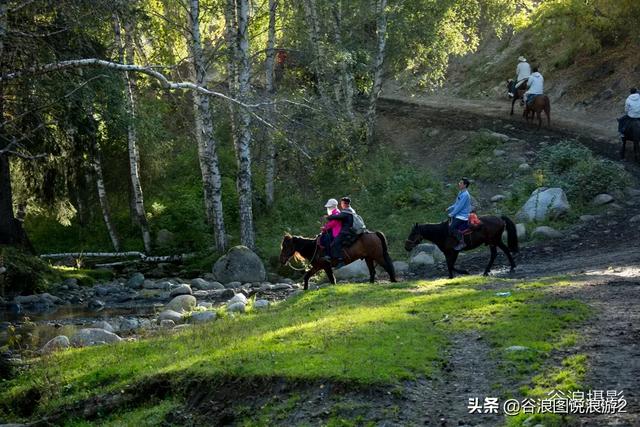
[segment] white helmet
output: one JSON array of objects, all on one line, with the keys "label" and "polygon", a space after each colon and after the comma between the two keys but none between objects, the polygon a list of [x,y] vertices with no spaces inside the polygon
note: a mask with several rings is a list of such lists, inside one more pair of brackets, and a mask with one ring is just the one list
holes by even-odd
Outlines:
[{"label": "white helmet", "polygon": [[325,205],[326,208],[333,208],[338,206],[338,204],[337,200],[332,198],[333,199],[329,199]]},{"label": "white helmet", "polygon": [[521,62],[527,62],[526,58],[522,56],[521,56],[517,59]]}]

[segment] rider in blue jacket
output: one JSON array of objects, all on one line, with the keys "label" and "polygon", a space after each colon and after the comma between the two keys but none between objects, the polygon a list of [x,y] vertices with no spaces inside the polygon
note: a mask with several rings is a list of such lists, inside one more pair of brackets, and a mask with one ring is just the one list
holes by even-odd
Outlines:
[{"label": "rider in blue jacket", "polygon": [[454,248],[454,250],[460,251],[466,246],[462,232],[468,227],[468,219],[471,212],[471,197],[468,191],[468,187],[470,183],[469,179],[462,177],[458,184],[459,192],[455,203],[447,208],[448,215],[451,219],[449,230],[451,234],[458,240],[458,244]]}]

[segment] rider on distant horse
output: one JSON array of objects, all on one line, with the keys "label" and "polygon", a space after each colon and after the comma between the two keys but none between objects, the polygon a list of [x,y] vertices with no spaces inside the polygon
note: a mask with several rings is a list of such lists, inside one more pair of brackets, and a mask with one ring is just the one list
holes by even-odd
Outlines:
[{"label": "rider on distant horse", "polygon": [[618,130],[621,135],[622,142],[625,143],[625,130],[630,121],[640,119],[640,95],[635,87],[630,89],[630,94],[627,98],[625,104],[625,115],[618,119]]},{"label": "rider on distant horse", "polygon": [[531,104],[536,96],[543,95],[544,87],[544,78],[539,72],[537,67],[534,67],[532,75],[528,78],[527,85],[527,90],[525,93],[526,104]]},{"label": "rider on distant horse", "polygon": [[519,62],[516,69],[516,78],[515,82],[513,82],[509,92],[509,96],[511,97],[515,96],[517,90],[521,88],[522,85],[527,83],[527,81],[531,74],[531,68],[526,59],[522,55],[518,59]]},{"label": "rider on distant horse", "polygon": [[[348,197],[343,197],[340,201],[341,212],[337,214],[328,216],[327,220],[337,220],[341,222],[342,226],[340,232],[336,237],[333,244],[332,258],[337,259],[337,268],[344,266],[344,262],[342,250],[342,245],[344,240],[351,230],[354,225],[354,218],[358,217],[358,222],[362,222],[361,218],[356,213],[354,209],[350,207],[351,199]],[[329,262],[331,261],[331,257],[325,256],[324,259]],[[358,228],[364,228],[364,223],[358,224]]]},{"label": "rider on distant horse", "polygon": [[471,197],[468,190],[470,183],[469,179],[462,177],[458,184],[459,192],[455,203],[446,209],[451,221],[449,228],[450,234],[458,240],[458,244],[454,248],[454,250],[459,251],[466,247],[464,240],[463,230],[468,229],[468,223],[469,215],[471,212]]},{"label": "rider on distant horse", "polygon": [[[335,239],[339,234],[342,228],[342,222],[338,220],[330,220],[323,226],[321,230],[322,234],[322,243],[324,247],[327,254],[330,253],[332,244]],[[331,198],[333,199],[329,199],[325,205],[327,211],[327,215],[325,215],[325,218],[331,215],[336,215],[340,213],[340,210],[337,208],[338,204],[338,200]]]}]

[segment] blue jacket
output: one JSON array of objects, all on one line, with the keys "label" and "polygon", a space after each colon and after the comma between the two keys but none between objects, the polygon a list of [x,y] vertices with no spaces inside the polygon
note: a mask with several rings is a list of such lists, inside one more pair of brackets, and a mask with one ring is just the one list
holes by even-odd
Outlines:
[{"label": "blue jacket", "polygon": [[471,211],[471,198],[469,193],[466,189],[459,192],[455,203],[447,208],[448,215],[453,218],[456,218],[467,221],[469,215]]}]

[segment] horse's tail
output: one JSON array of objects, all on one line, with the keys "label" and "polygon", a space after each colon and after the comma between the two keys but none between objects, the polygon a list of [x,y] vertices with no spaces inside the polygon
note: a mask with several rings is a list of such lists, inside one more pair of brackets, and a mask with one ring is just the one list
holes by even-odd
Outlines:
[{"label": "horse's tail", "polygon": [[511,252],[516,253],[519,251],[518,239],[516,227],[514,223],[506,216],[501,216],[502,220],[504,221],[506,225],[507,235],[507,239],[508,247]]},{"label": "horse's tail", "polygon": [[388,252],[388,247],[386,238],[384,234],[380,231],[376,231],[376,235],[377,235],[381,242],[384,260],[386,265],[386,269],[390,276],[391,281],[395,281],[395,271],[393,263]]}]

